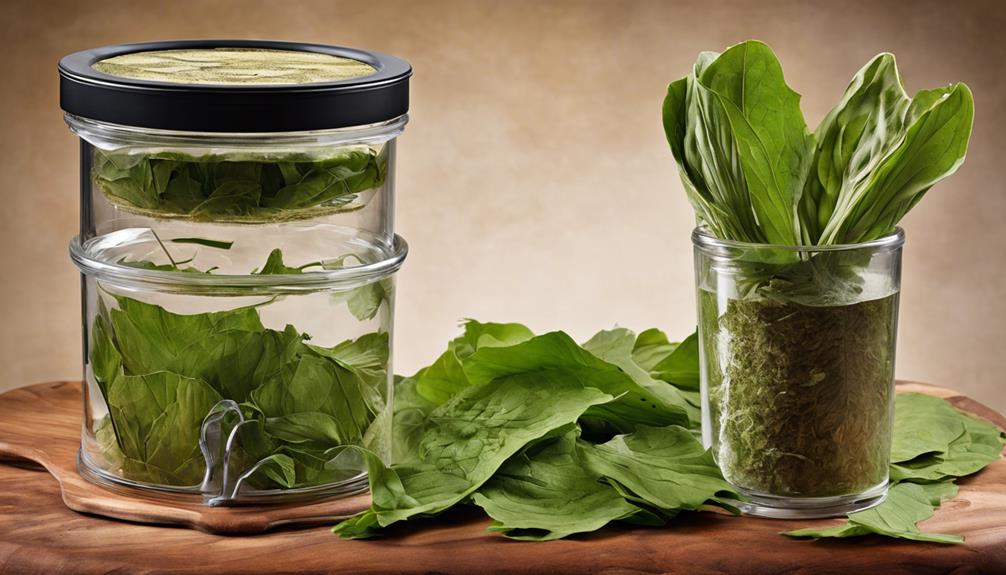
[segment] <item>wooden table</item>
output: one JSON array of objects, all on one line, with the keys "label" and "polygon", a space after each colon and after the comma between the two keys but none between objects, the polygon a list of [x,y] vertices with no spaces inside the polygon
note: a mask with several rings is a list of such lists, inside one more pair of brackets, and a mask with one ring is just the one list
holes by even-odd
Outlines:
[{"label": "wooden table", "polygon": [[[45,471],[9,464],[0,465],[0,573],[388,573],[586,573],[915,573],[1006,573],[1006,460],[997,461],[975,477],[960,481],[960,496],[949,502],[923,527],[928,530],[964,534],[966,545],[948,546],[873,538],[811,542],[792,540],[776,534],[780,531],[828,522],[770,520],[705,513],[684,515],[659,530],[612,525],[596,533],[547,543],[517,543],[484,530],[489,521],[475,509],[459,509],[437,519],[407,523],[390,529],[387,538],[358,541],[341,541],[324,527],[245,536],[212,535],[189,529],[141,525],[87,516],[70,511],[62,504],[56,482]],[[1006,418],[974,401],[944,389],[902,384],[898,387],[944,396],[960,408],[985,416],[1006,428]]]}]

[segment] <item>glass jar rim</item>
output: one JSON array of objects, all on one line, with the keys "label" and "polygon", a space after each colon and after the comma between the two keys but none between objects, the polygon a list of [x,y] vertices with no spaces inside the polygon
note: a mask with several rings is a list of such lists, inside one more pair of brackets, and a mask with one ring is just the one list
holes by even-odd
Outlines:
[{"label": "glass jar rim", "polygon": [[86,253],[86,249],[79,236],[72,238],[69,247],[70,257],[83,274],[102,280],[125,284],[201,290],[226,289],[321,289],[360,285],[383,279],[398,271],[408,254],[408,244],[402,237],[396,234],[384,257],[377,261],[354,266],[317,271],[306,271],[300,274],[275,274],[265,275],[243,274],[196,274],[180,271],[152,270],[93,258]]},{"label": "glass jar rim", "polygon": [[894,231],[877,239],[851,244],[839,244],[819,246],[790,245],[748,242],[720,239],[713,235],[706,226],[700,225],[693,229],[691,236],[693,245],[699,248],[720,248],[744,250],[759,250],[782,251],[801,253],[835,252],[868,249],[894,249],[899,248],[905,243],[905,231],[900,227],[896,227]]},{"label": "glass jar rim", "polygon": [[293,145],[328,146],[349,143],[362,143],[370,141],[382,142],[390,140],[401,134],[409,120],[407,113],[386,121],[358,126],[302,131],[272,132],[209,132],[156,129],[118,124],[83,117],[64,112],[64,119],[73,133],[95,145],[100,141],[113,141],[118,144],[141,145],[178,145],[211,143],[215,146],[258,147],[265,145]]}]

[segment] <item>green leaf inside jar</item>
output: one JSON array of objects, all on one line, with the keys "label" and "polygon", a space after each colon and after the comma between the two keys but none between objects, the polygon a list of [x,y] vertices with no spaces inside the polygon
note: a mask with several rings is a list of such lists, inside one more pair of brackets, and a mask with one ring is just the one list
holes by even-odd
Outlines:
[{"label": "green leaf inside jar", "polygon": [[317,157],[303,153],[251,154],[213,154],[199,155],[179,152],[93,149],[93,185],[109,202],[128,211],[158,218],[176,218],[209,222],[265,223],[304,219],[360,208],[367,201],[366,193],[383,185],[387,172],[388,146],[378,148],[356,145],[339,149],[327,156]]}]

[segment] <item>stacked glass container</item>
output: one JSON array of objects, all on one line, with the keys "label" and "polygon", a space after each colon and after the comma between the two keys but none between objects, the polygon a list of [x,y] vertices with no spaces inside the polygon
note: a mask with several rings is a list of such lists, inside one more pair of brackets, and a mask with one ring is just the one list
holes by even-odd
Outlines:
[{"label": "stacked glass container", "polygon": [[366,469],[360,448],[388,457],[390,450],[394,277],[408,250],[393,228],[395,140],[407,123],[409,64],[388,55],[329,46],[255,41],[185,41],[114,46],[71,54],[60,62],[61,104],[71,130],[81,138],[81,232],[70,244],[70,256],[82,272],[84,348],[84,417],[78,469],[85,477],[108,486],[155,490],[164,495],[200,496],[209,504],[254,503],[347,495],[366,489]]}]

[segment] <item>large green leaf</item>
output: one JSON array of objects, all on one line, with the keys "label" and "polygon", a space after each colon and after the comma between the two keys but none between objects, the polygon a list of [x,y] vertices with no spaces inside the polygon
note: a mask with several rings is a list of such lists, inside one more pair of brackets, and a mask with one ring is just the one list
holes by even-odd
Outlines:
[{"label": "large green leaf", "polygon": [[808,242],[816,243],[832,215],[844,184],[849,186],[858,179],[868,176],[868,169],[874,168],[898,136],[898,131],[889,131],[890,127],[899,128],[909,99],[903,90],[891,55],[881,54],[861,69],[853,79],[841,101],[822,121],[815,132],[816,140],[814,160],[814,169],[807,179],[801,202],[804,230]]},{"label": "large green leaf", "polygon": [[107,311],[103,301],[99,300],[99,310],[93,324],[92,329],[88,359],[91,370],[103,394],[107,395],[109,385],[120,373],[122,366],[122,358],[115,346],[113,339],[113,330],[108,320]]},{"label": "large green leaf", "polygon": [[392,281],[387,279],[373,282],[352,290],[347,301],[347,308],[354,317],[361,321],[370,320],[377,316],[384,302],[390,302],[392,298]]},{"label": "large green leaf", "polygon": [[750,206],[766,242],[775,244],[791,245],[799,242],[796,209],[810,161],[810,138],[799,105],[800,96],[785,83],[780,63],[770,48],[762,42],[747,41],[728,49],[696,75],[701,107],[718,111],[710,117],[721,123],[726,118],[746,185]]},{"label": "large green leaf", "polygon": [[370,536],[376,523],[383,527],[411,517],[439,513],[467,497],[489,479],[505,461],[530,443],[574,422],[590,407],[610,401],[612,397],[591,387],[586,387],[570,374],[555,373],[547,375],[524,373],[467,388],[431,413],[430,422],[418,447],[419,462],[387,468],[378,458],[369,457],[368,465],[373,502],[369,511],[336,527],[335,531],[345,537]]},{"label": "large green leaf", "polygon": [[440,355],[433,364],[429,366],[415,376],[415,391],[427,401],[437,405],[444,403],[452,396],[470,386],[469,382],[456,351],[457,345],[454,341],[448,343],[448,349]]},{"label": "large green leaf", "polygon": [[335,447],[378,442],[380,414],[392,409],[387,404],[388,335],[374,332],[329,348],[304,344],[304,336],[290,325],[282,332],[263,328],[256,307],[183,316],[130,298],[117,297],[118,310],[100,305],[92,330],[90,358],[92,371],[112,415],[103,429],[106,461],[119,466],[128,479],[173,485],[198,484],[204,466],[198,444],[201,422],[219,400],[226,398],[241,403],[247,422],[241,425],[230,460],[234,471],[256,469],[246,480],[257,488],[304,486],[352,478],[360,473],[362,462],[336,461],[325,452]]},{"label": "large green leaf", "polygon": [[689,411],[692,420],[692,431],[699,431],[701,402],[698,364],[699,364],[697,333],[692,334],[680,343],[671,343],[663,332],[657,329],[648,329],[637,336],[632,353],[633,361],[648,371],[653,378],[666,382],[674,386],[691,407]]},{"label": "large green leaf", "polygon": [[417,462],[421,456],[418,449],[427,425],[429,414],[438,406],[424,398],[416,391],[416,378],[398,378],[394,388],[394,405],[392,431],[392,462],[399,464]]},{"label": "large green leaf", "polygon": [[489,530],[501,532],[514,539],[543,541],[560,538],[576,533],[595,531],[612,521],[629,518],[639,512],[639,508],[625,501],[614,488],[598,481],[599,477],[586,468],[576,444],[577,433],[569,432],[562,436],[533,445],[508,460],[472,497],[473,502],[484,509],[494,521]]},{"label": "large green leaf", "polygon": [[856,74],[838,105],[827,115],[816,131],[815,166],[807,180],[800,208],[806,243],[835,244],[867,241],[891,232],[896,224],[933,184],[955,171],[964,160],[973,117],[973,101],[967,86],[960,84],[943,89],[921,91],[911,100],[905,92],[892,54],[880,54]]},{"label": "large green leaf", "polygon": [[[284,331],[265,330],[258,332],[235,330],[218,331],[194,340],[169,362],[162,364],[161,368],[171,370],[182,375],[203,379],[212,385],[224,396],[239,402],[248,401],[251,391],[262,385],[304,351],[303,336],[292,326],[288,326]],[[155,365],[147,364],[147,369],[155,369]]]},{"label": "large green leaf", "polygon": [[841,101],[828,113],[815,132],[814,168],[808,176],[800,205],[805,243],[816,244],[835,211],[839,198],[847,198],[867,179],[904,136],[904,122],[910,99],[903,89],[893,55],[884,53],[877,56],[854,76]]},{"label": "large green leaf", "polygon": [[532,338],[534,334],[524,325],[516,323],[485,323],[467,319],[464,324],[464,333],[450,342],[447,350],[432,364],[415,377],[417,392],[426,399],[437,404],[441,404],[458,392],[471,385],[462,368],[462,362],[483,347],[506,347],[524,342]]},{"label": "large green leaf", "polygon": [[[683,392],[667,382],[653,377],[649,372],[636,363],[635,356],[637,339],[634,333],[624,328],[619,328],[600,332],[583,344],[583,348],[597,357],[618,367],[638,384],[660,399],[660,409],[674,411],[681,410],[687,415],[689,428],[697,428],[701,423],[700,412],[697,399],[692,397],[690,392]],[[673,356],[680,345],[668,357]]]},{"label": "large green leaf", "polygon": [[895,400],[894,427],[896,431],[892,436],[891,459],[892,463],[907,462],[924,455],[945,454],[952,443],[965,434],[965,425],[963,416],[942,399],[917,393],[898,393]]},{"label": "large green leaf", "polygon": [[[892,455],[891,480],[898,481],[934,482],[970,475],[980,470],[1000,457],[1006,438],[1006,434],[987,421],[955,410],[944,401],[919,394],[899,394],[896,415],[894,445],[900,452],[897,457],[915,453],[912,459],[896,459]],[[931,413],[925,420],[912,422],[909,426],[902,416],[899,423],[897,409],[903,412]],[[964,430],[946,445],[942,442],[957,429],[958,424]],[[927,421],[933,424],[924,429]],[[938,407],[937,400],[944,405]]]},{"label": "large green leaf", "polygon": [[876,507],[863,511],[850,514],[847,523],[826,529],[810,528],[784,532],[784,534],[792,537],[827,538],[841,538],[877,534],[891,537],[925,542],[944,543],[963,543],[963,538],[957,535],[926,533],[920,531],[917,524],[933,515],[935,508],[939,507],[942,499],[953,497],[957,492],[957,487],[951,483],[938,483],[927,485],[904,483],[891,487],[884,502]]},{"label": "large green leaf", "polygon": [[257,332],[264,330],[255,307],[244,307],[229,311],[187,315],[171,313],[159,306],[145,303],[132,298],[116,297],[118,308],[111,310],[111,322],[126,371],[135,374],[142,374],[160,370],[177,371],[176,367],[184,358],[183,353],[191,343],[223,331],[234,330]]},{"label": "large green leaf", "polygon": [[390,338],[388,332],[376,332],[365,334],[354,340],[348,340],[329,348],[307,345],[313,352],[333,359],[345,367],[354,371],[371,387],[380,391],[382,395],[389,382],[388,377],[388,365],[390,357]]},{"label": "large green leaf", "polygon": [[645,370],[650,371],[659,363],[674,352],[679,344],[671,342],[663,331],[655,328],[651,328],[639,333],[633,346],[632,358],[635,363]]},{"label": "large green leaf", "polygon": [[484,347],[506,347],[522,343],[534,337],[534,333],[523,324],[517,323],[480,322],[472,319],[465,319],[463,326],[463,334],[453,340],[457,348],[459,358],[464,359]]},{"label": "large green leaf", "polygon": [[700,383],[699,374],[699,360],[698,335],[696,331],[690,335],[650,369],[652,375],[657,378],[674,384],[677,388],[698,392]]},{"label": "large green leaf", "polygon": [[193,485],[200,482],[205,467],[199,450],[198,441],[202,421],[208,411],[221,399],[220,395],[203,381],[167,372],[157,372],[145,375],[119,375],[109,384],[106,399],[121,452],[126,460],[122,466],[131,472],[129,478],[133,480],[174,485]]},{"label": "large green leaf", "polygon": [[339,149],[332,157],[319,159],[300,154],[271,155],[238,153],[197,155],[162,151],[147,153],[131,150],[95,150],[93,161],[94,183],[110,201],[125,208],[158,216],[185,217],[200,221],[237,221],[266,222],[313,216],[334,211],[356,199],[361,192],[380,186],[385,181],[387,157],[367,147],[357,146]]},{"label": "large green leaf", "polygon": [[678,426],[660,428],[639,426],[633,434],[618,436],[605,444],[595,445],[580,441],[586,463],[591,471],[622,487],[637,499],[671,516],[681,510],[696,510],[706,504],[715,504],[732,508],[725,500],[741,498],[731,485],[724,480],[710,452],[704,449],[691,432]]},{"label": "large green leaf", "polygon": [[598,389],[618,399],[592,408],[587,415],[606,421],[622,431],[630,431],[640,424],[659,426],[674,424],[688,425],[688,414],[685,407],[668,399],[672,393],[657,392],[636,382],[618,366],[600,359],[578,345],[564,332],[551,332],[510,347],[482,347],[466,360],[463,367],[468,380],[474,385],[482,384],[518,376],[540,377],[543,382],[572,377],[584,385]]},{"label": "large green leaf", "polygon": [[[153,379],[161,379],[167,386],[170,394],[173,388],[173,400],[165,406],[163,413],[154,419],[150,426],[145,445],[146,451],[145,463],[150,467],[168,471],[182,483],[195,484],[202,480],[205,464],[198,445],[203,418],[222,397],[211,387],[199,379],[187,378],[173,374],[162,372],[140,377],[148,386]],[[131,376],[125,376],[118,380],[125,386],[130,385]]]},{"label": "large green leaf", "polygon": [[287,441],[315,441],[327,436],[333,445],[352,444],[358,442],[376,415],[375,407],[366,400],[366,384],[358,374],[327,358],[304,356],[294,364],[289,364],[260,387],[251,392],[251,399],[267,418],[266,429]]},{"label": "large green leaf", "polygon": [[[759,227],[753,211],[737,143],[726,111],[718,98],[701,84],[702,74],[720,55],[704,51],[698,57],[691,76],[687,77],[684,106],[686,123],[682,148],[684,157],[678,160],[689,167],[682,175],[686,188],[701,220],[719,237],[752,242],[765,241],[765,234]],[[680,85],[671,85],[667,97],[676,99],[683,93]],[[678,104],[672,102],[665,104],[665,110],[678,110]],[[678,120],[665,121],[665,126],[677,124]]]},{"label": "large green leaf", "polygon": [[890,233],[901,219],[935,183],[954,173],[964,160],[972,127],[974,111],[973,97],[967,85],[957,84],[946,89],[935,92],[927,91],[913,101],[908,111],[909,120],[907,131],[897,147],[873,172],[865,185],[840,204],[842,210],[841,219],[834,217],[822,233],[821,243],[855,243],[871,240]]},{"label": "large green leaf", "polygon": [[[689,76],[669,84],[662,111],[665,134],[674,157],[677,161],[681,180],[689,200],[695,210],[699,220],[711,229],[717,237],[731,237],[735,238],[748,237],[750,231],[733,227],[732,221],[721,206],[717,205],[715,197],[707,184],[704,170],[717,174],[716,168],[700,163],[695,167],[689,162],[701,159],[701,155],[697,154],[694,133],[702,127],[701,122],[689,123],[689,113],[696,108],[693,102],[695,86],[694,76]],[[726,182],[733,182],[729,171],[719,177]]]}]

